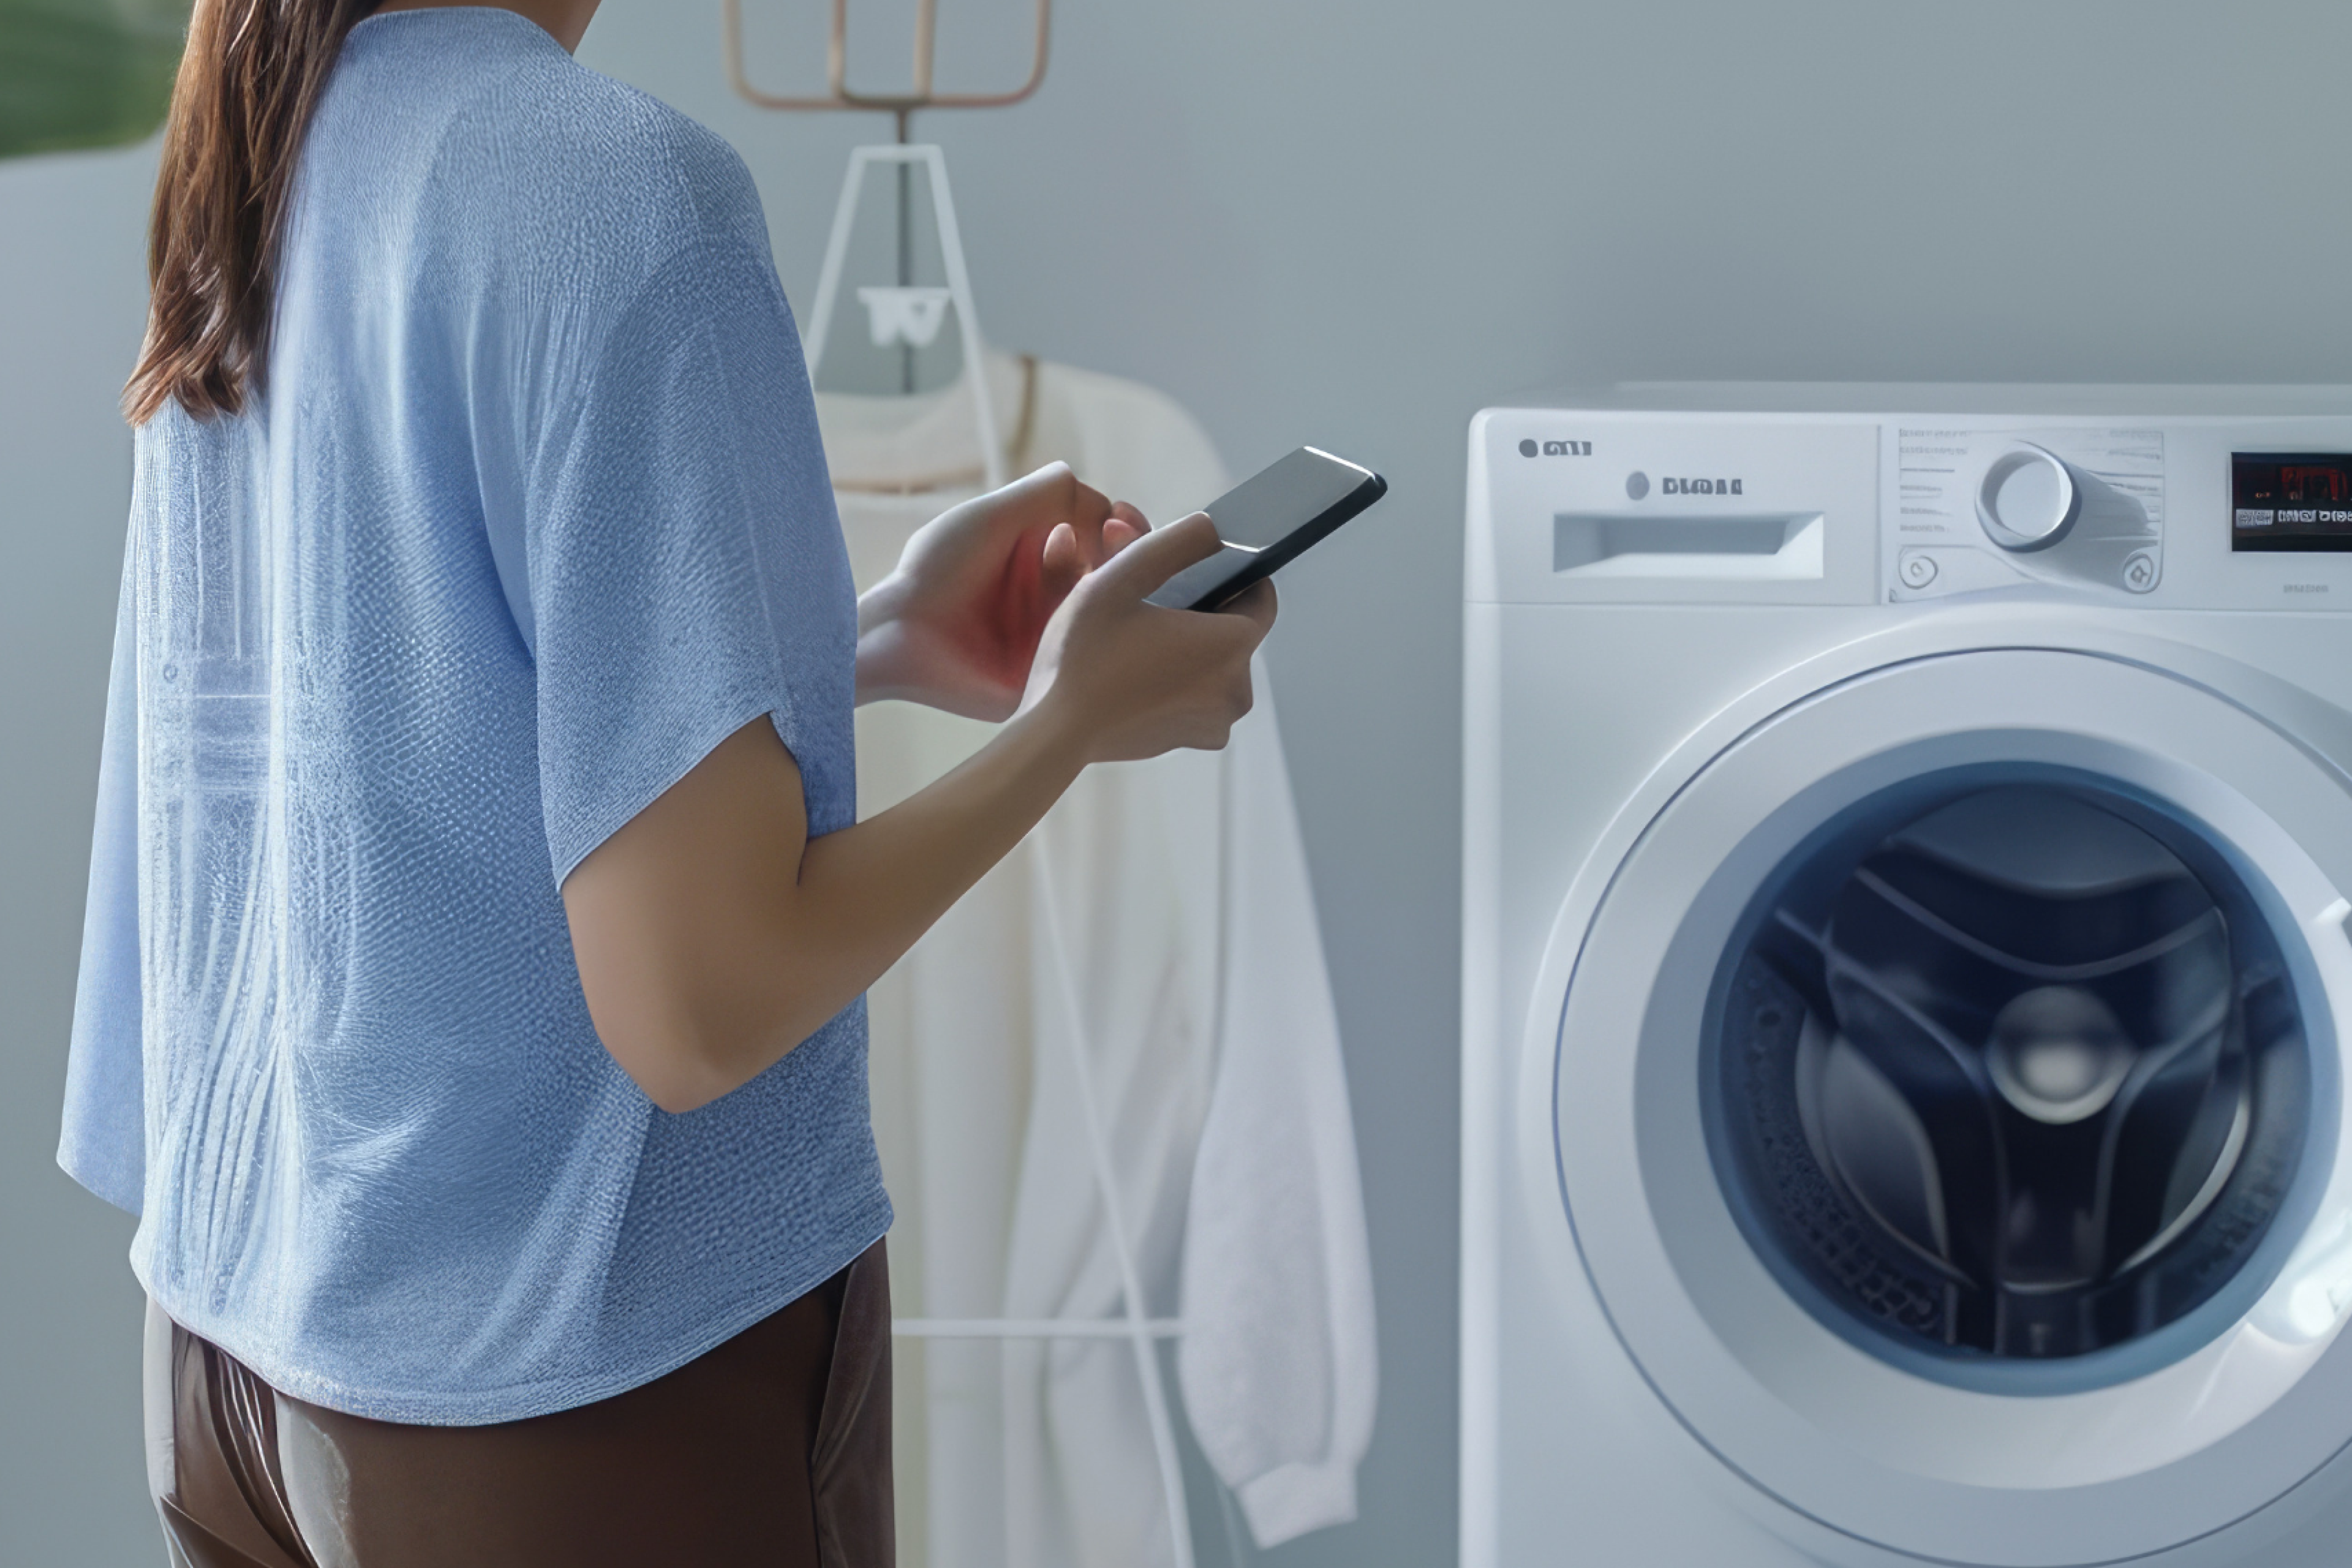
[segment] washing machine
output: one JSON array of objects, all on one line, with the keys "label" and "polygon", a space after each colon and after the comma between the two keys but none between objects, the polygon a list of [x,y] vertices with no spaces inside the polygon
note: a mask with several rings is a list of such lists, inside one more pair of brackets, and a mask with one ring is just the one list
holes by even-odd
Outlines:
[{"label": "washing machine", "polygon": [[2352,1151],[2344,1068],[2352,996],[2352,389],[1659,385],[1486,409],[1470,427],[1466,532],[1461,1534],[1465,1568],[1581,1564],[1690,1568],[2352,1564]]}]

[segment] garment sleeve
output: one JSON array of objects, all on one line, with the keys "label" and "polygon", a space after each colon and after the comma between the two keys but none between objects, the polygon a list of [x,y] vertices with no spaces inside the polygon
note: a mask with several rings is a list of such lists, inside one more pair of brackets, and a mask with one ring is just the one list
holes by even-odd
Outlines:
[{"label": "garment sleeve", "polygon": [[134,590],[134,540],[127,545],[110,667],[79,969],[68,1056],[58,1164],[95,1194],[136,1215],[142,1209],[144,1169],[141,952],[139,918]]},{"label": "garment sleeve", "polygon": [[1177,1363],[1188,1416],[1205,1457],[1236,1497],[1262,1549],[1356,1517],[1356,1471],[1370,1446],[1377,1404],[1378,1356],[1369,1247],[1341,1044],[1307,867],[1265,668],[1254,668],[1259,704],[1234,731],[1226,761],[1224,920],[1217,1073],[1193,1170],[1181,1274],[1183,1333]]},{"label": "garment sleeve", "polygon": [[540,439],[523,507],[530,606],[526,631],[536,659],[542,810],[557,880],[743,723],[769,715],[802,772],[813,835],[854,820],[851,722],[856,605],[800,347],[765,250],[737,241],[698,239],[652,273],[604,342],[574,409]]}]

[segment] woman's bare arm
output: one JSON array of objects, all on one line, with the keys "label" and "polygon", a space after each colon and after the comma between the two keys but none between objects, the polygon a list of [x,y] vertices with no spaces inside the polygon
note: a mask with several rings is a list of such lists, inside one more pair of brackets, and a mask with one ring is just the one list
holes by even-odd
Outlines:
[{"label": "woman's bare arm", "polygon": [[1215,616],[1162,609],[1142,602],[1162,581],[1216,548],[1208,519],[1197,516],[1139,540],[1082,582],[1048,624],[1020,711],[972,759],[892,809],[850,828],[810,840],[799,770],[765,718],[745,726],[582,862],[562,889],[585,996],[600,1037],[621,1067],[667,1111],[688,1111],[730,1091],[774,1063],[864,991],[1034,825],[1087,763],[1151,755],[1180,746],[1217,747],[1250,703],[1248,660],[1274,617],[1271,587]]}]

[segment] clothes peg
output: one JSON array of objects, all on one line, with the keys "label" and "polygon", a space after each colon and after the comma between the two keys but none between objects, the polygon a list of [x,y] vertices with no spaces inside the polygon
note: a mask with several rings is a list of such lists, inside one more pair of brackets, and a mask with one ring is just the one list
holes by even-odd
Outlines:
[{"label": "clothes peg", "polygon": [[949,288],[912,286],[860,286],[856,292],[867,311],[870,340],[877,349],[902,343],[919,349],[929,347],[937,337],[954,292]]}]

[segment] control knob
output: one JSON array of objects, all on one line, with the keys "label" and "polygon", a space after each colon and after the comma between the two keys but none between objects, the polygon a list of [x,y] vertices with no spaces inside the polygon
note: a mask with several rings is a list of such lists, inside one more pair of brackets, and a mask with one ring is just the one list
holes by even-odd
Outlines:
[{"label": "control knob", "polygon": [[2021,553],[2045,550],[2065,538],[2082,510],[2082,490],[2069,464],[2042,447],[2021,443],[2000,456],[1988,469],[1978,489],[1977,511],[1985,533],[2003,550]]}]

